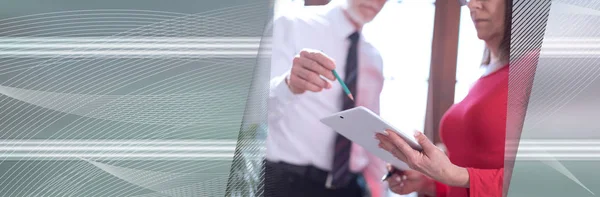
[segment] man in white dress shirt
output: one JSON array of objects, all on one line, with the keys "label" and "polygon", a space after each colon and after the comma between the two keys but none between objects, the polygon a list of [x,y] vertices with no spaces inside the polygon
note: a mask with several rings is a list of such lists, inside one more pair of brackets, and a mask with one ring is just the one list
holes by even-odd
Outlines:
[{"label": "man in white dress shirt", "polygon": [[[351,142],[320,122],[319,119],[340,111],[357,106],[364,106],[379,114],[379,98],[383,85],[382,60],[378,51],[361,36],[361,30],[364,24],[371,21],[379,12],[387,0],[341,0],[332,2],[324,6],[309,6],[299,9],[289,10],[274,19],[273,26],[271,73],[269,104],[269,130],[267,141],[265,192],[265,197],[284,196],[334,197],[339,196],[349,197],[358,196],[384,196],[386,186],[379,180],[386,172],[385,163]],[[334,68],[355,97],[353,101],[344,94],[341,85],[335,79],[332,73]]]}]

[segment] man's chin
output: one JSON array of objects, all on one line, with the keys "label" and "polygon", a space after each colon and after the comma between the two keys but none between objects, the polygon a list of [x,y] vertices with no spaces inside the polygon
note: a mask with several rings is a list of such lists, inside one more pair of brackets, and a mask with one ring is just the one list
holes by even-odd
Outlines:
[{"label": "man's chin", "polygon": [[371,17],[367,15],[368,16],[362,15],[360,15],[361,22],[363,22],[363,24],[370,23],[368,22],[374,21],[372,20],[376,17]]},{"label": "man's chin", "polygon": [[368,18],[369,17],[365,17],[361,15],[357,15],[355,18],[356,22],[360,24],[361,25],[365,25],[365,24],[370,22],[373,20]]},{"label": "man's chin", "polygon": [[359,25],[363,25],[365,24],[364,17],[362,17],[358,14],[357,13],[352,11],[348,11],[348,14],[351,19],[353,22],[358,24]]}]

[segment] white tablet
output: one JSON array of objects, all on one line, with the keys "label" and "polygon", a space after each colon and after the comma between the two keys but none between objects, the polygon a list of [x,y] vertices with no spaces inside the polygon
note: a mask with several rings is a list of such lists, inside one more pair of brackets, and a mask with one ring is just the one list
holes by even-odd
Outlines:
[{"label": "white tablet", "polygon": [[390,124],[383,120],[375,113],[364,107],[360,106],[340,112],[321,119],[321,122],[330,127],[334,130],[378,157],[400,169],[409,169],[407,165],[393,156],[394,155],[378,147],[379,141],[375,137],[375,133],[382,133],[387,129],[395,131],[414,149],[421,151],[422,149],[414,137],[414,131],[402,131],[397,129]]}]

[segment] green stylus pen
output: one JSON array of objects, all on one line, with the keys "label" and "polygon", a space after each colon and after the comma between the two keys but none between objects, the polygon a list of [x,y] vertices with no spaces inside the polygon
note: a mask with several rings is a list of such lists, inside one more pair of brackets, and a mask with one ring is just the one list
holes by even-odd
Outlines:
[{"label": "green stylus pen", "polygon": [[353,101],[354,101],[354,98],[350,91],[335,70],[332,71],[334,75],[337,79],[341,85],[344,91],[349,98]]}]

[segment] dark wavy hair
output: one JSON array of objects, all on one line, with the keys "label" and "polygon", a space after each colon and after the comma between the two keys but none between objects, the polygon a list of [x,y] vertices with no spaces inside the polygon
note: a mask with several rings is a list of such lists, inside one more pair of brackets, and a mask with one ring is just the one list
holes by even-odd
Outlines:
[{"label": "dark wavy hair", "polygon": [[[510,57],[510,44],[511,38],[510,36],[511,32],[512,14],[512,10],[513,0],[505,0],[505,4],[504,31],[503,37],[499,47],[499,58],[504,60],[509,61]],[[483,57],[482,64],[483,65],[487,65],[490,63],[491,59],[491,53],[488,47],[486,46]]]}]

